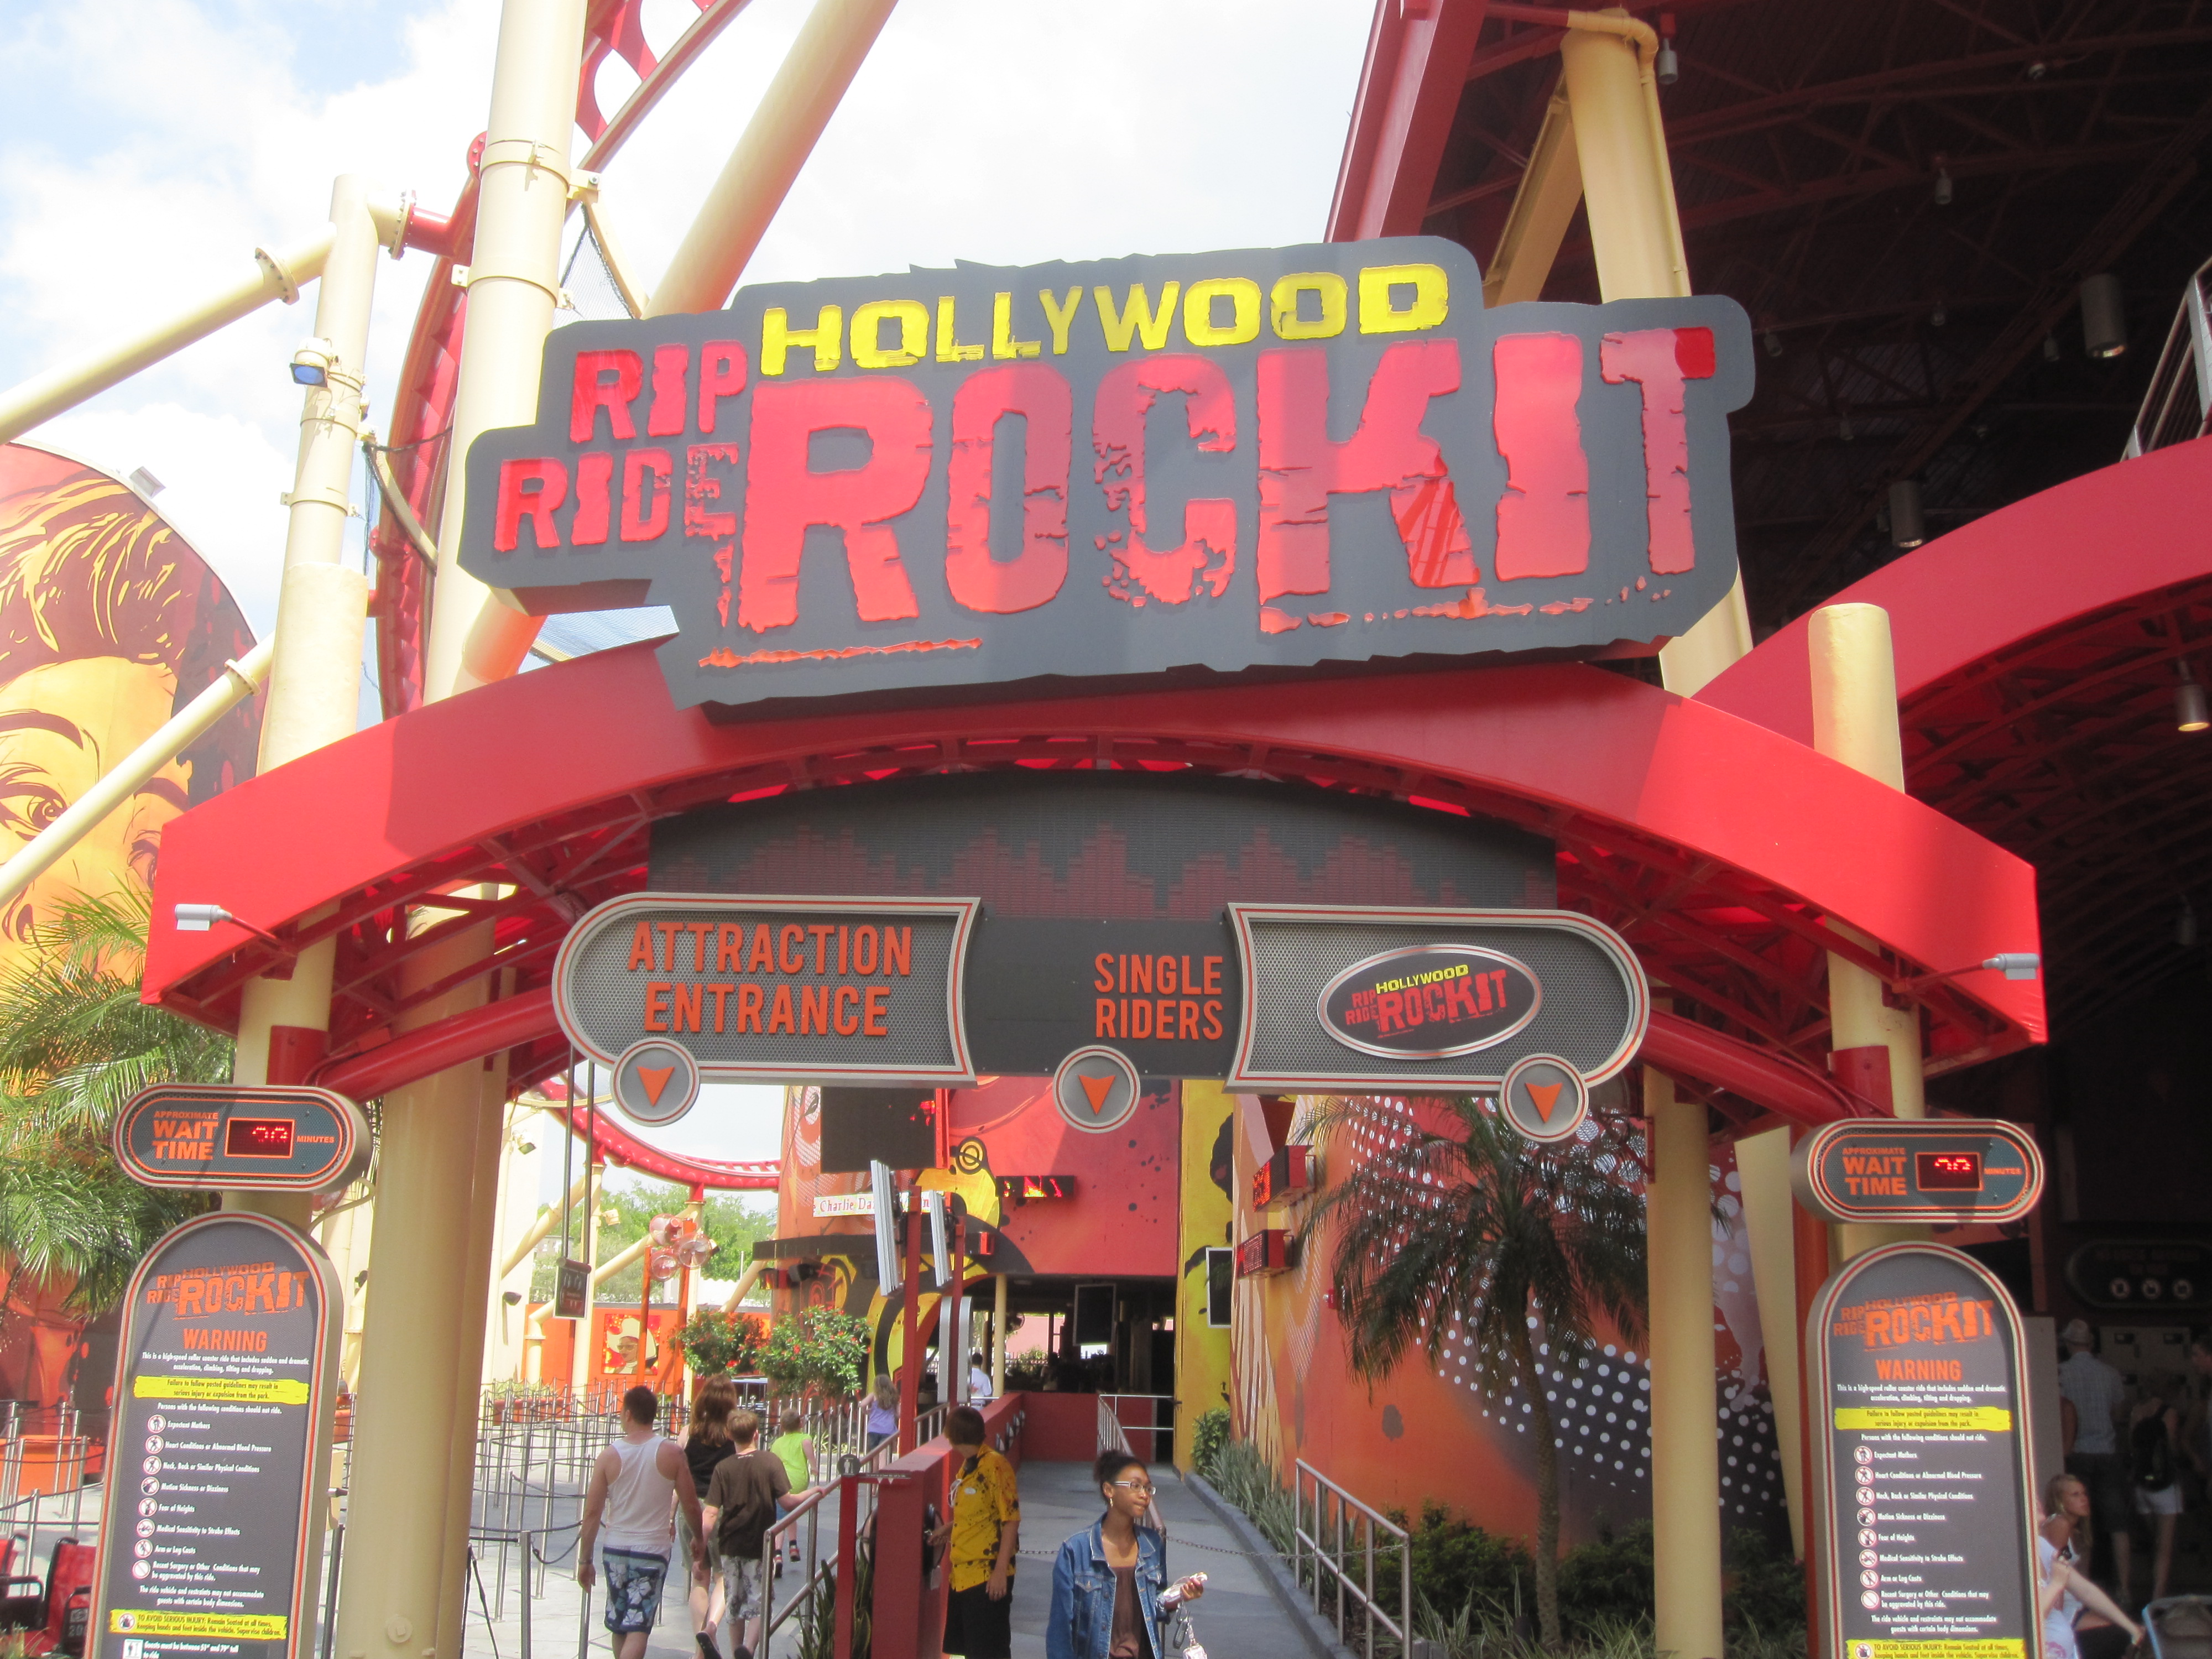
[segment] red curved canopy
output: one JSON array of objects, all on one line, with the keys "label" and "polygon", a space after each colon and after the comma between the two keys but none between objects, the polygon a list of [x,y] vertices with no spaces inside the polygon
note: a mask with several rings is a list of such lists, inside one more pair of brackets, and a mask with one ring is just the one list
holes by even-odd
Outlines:
[{"label": "red curved canopy", "polygon": [[[1562,901],[1616,926],[1684,1011],[1722,1039],[1816,1056],[1826,1048],[1825,951],[1863,960],[1929,1009],[1934,1069],[1957,1066],[2042,1040],[2041,987],[1978,971],[1931,984],[1915,981],[2038,945],[2033,873],[2025,864],[1927,806],[1735,716],[1596,668],[1559,665],[724,723],[672,708],[649,644],[540,670],[386,721],[230,790],[173,822],[166,838],[145,979],[146,997],[209,1024],[234,1024],[239,986],[276,959],[274,948],[234,927],[185,934],[172,926],[175,902],[216,902],[295,946],[335,934],[339,941],[329,1080],[397,1075],[378,1052],[489,1051],[509,1045],[517,1085],[558,1067],[567,1050],[545,1021],[503,1005],[393,1040],[396,1021],[459,982],[505,969],[520,1001],[543,988],[561,936],[585,908],[641,884],[648,825],[702,804],[945,769],[1114,765],[1256,775],[1506,818],[1557,842]],[[402,973],[422,951],[490,921],[491,954],[427,985]],[[403,908],[429,899],[456,912],[449,921],[410,934]],[[479,883],[513,889],[496,901],[461,896]],[[1878,942],[1872,951],[1830,924],[1843,922]]]},{"label": "red curved canopy", "polygon": [[[2049,951],[2051,1005],[2069,1021],[2087,1021],[2152,981],[2186,969],[2191,958],[2174,940],[2174,920],[2187,896],[2212,885],[2212,836],[2204,830],[2203,803],[2212,793],[2212,735],[2177,730],[2174,695],[2185,664],[2200,682],[2212,682],[2212,440],[2199,440],[2102,469],[1991,514],[1882,568],[1832,601],[1880,605],[1891,617],[1908,790],[2036,866]],[[1812,735],[1806,623],[1802,619],[1774,635],[1705,689],[1698,700],[1805,742]]]}]

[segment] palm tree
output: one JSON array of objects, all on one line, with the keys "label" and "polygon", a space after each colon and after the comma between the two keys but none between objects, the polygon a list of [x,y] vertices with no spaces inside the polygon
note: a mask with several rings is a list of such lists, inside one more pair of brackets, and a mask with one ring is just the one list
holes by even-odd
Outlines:
[{"label": "palm tree", "polygon": [[69,1305],[88,1312],[106,1308],[121,1294],[139,1259],[164,1231],[207,1206],[202,1194],[148,1189],[125,1176],[112,1155],[110,1135],[116,1112],[138,1090],[161,1081],[221,1081],[230,1075],[230,1040],[140,1000],[140,981],[152,900],[142,888],[106,896],[76,897],[64,905],[35,936],[41,951],[30,965],[0,982],[0,1251],[14,1255],[18,1271],[40,1279],[75,1279]]},{"label": "palm tree", "polygon": [[1535,1449],[1539,1516],[1534,1564],[1540,1632],[1547,1648],[1561,1642],[1557,1577],[1559,1525],[1559,1460],[1553,1411],[1542,1382],[1546,1368],[1571,1371],[1591,1347],[1593,1316],[1601,1315],[1632,1341],[1645,1322],[1645,1233],[1642,1197],[1615,1173],[1616,1161],[1575,1142],[1553,1146],[1524,1139],[1483,1099],[1464,1096],[1411,1109],[1405,1102],[1364,1097],[1323,1103],[1310,1122],[1341,1147],[1350,1172],[1333,1185],[1301,1231],[1305,1243],[1321,1240],[1324,1221],[1334,1221],[1332,1285],[1355,1371],[1372,1382],[1390,1374],[1419,1343],[1433,1364],[1455,1328],[1473,1346],[1478,1384],[1492,1401],[1510,1389],[1526,1400]]}]

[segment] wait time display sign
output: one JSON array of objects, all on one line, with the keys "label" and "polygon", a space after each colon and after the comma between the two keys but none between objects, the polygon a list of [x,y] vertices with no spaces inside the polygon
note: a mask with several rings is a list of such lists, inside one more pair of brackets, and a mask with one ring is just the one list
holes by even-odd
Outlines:
[{"label": "wait time display sign", "polygon": [[1736,573],[1726,418],[1753,387],[1747,319],[1724,297],[1484,307],[1474,260],[1441,238],[1407,239],[1010,268],[980,266],[741,289],[727,312],[571,325],[548,337],[535,423],[485,433],[469,450],[462,566],[538,612],[667,603],[681,630],[659,653],[677,704],[733,705],[1059,679],[1128,683],[1155,675],[1641,647],[1681,633],[1725,595]]}]

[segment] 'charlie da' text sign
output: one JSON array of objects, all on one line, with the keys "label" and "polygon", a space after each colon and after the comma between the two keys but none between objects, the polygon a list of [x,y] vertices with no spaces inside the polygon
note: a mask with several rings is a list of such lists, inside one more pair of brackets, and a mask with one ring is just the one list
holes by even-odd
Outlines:
[{"label": "'charlie da' text sign", "polygon": [[976,267],[743,289],[727,312],[565,327],[548,338],[536,424],[486,433],[469,451],[462,565],[538,612],[666,602],[681,626],[660,657],[679,706],[1011,683],[1538,651],[1573,653],[1677,635],[1725,595],[1735,573],[1725,417],[1753,386],[1748,321],[1724,298],[1483,308],[1474,263],[1452,242],[1415,239],[1013,268]]}]

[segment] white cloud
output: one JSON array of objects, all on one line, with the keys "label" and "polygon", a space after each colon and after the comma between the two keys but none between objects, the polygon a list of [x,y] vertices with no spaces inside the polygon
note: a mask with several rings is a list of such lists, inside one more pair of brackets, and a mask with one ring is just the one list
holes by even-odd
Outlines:
[{"label": "white cloud", "polygon": [[[754,260],[753,281],[859,273],[966,259],[1006,263],[1296,242],[1320,238],[1366,33],[1370,0],[1118,0],[1111,6],[1042,5],[1036,0],[906,0],[895,13]],[[493,0],[428,0],[368,6],[322,0],[141,0],[125,9],[40,0],[11,9],[0,64],[0,380],[10,381],[110,339],[245,269],[253,246],[295,240],[321,220],[334,174],[360,171],[443,211],[461,183],[466,144],[484,123],[498,9]],[[300,307],[267,308],[35,433],[119,472],[148,465],[171,487],[164,498],[264,626],[275,587],[300,399],[283,364],[312,322],[313,289]],[[755,0],[663,102],[608,172],[607,210],[647,278],[657,278],[798,27],[804,0]],[[373,423],[381,425],[429,261],[380,266],[370,368]],[[651,0],[647,33],[664,50],[695,13],[690,0]],[[634,78],[612,59],[599,76],[602,107],[613,111]]]}]

